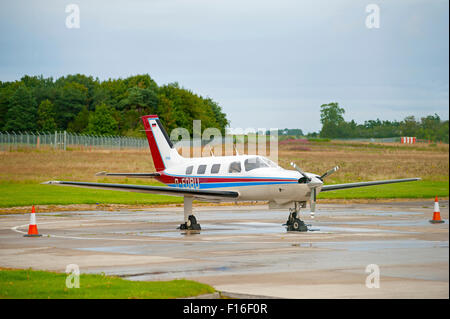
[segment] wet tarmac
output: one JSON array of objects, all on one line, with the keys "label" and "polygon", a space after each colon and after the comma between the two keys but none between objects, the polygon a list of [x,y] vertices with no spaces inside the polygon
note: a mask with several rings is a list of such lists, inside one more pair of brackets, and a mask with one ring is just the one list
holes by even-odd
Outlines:
[{"label": "wet tarmac", "polygon": [[[183,218],[182,207],[153,208],[135,210],[37,213],[38,229],[43,236],[39,238],[25,238],[29,215],[0,215],[0,267],[45,269],[64,272],[67,264],[78,264],[81,272],[117,275],[130,280],[164,280],[178,278],[193,279],[213,285],[218,290],[235,293],[284,298],[448,298],[448,201],[441,201],[441,215],[446,223],[432,225],[427,221],[432,217],[433,201],[425,202],[337,205],[321,204],[315,219],[310,219],[307,209],[301,216],[310,227],[310,232],[287,232],[284,226],[288,213],[284,211],[270,211],[264,206],[219,206],[195,207],[195,214],[202,227],[201,231],[189,232],[176,230]],[[366,266],[376,264],[380,270],[380,288],[366,288]]]}]

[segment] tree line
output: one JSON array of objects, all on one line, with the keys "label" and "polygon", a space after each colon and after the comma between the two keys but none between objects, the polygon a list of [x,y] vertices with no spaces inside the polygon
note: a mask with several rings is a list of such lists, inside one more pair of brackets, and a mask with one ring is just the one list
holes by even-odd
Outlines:
[{"label": "tree line", "polygon": [[345,121],[343,116],[346,111],[340,107],[338,103],[330,103],[321,105],[321,118],[322,128],[319,134],[311,134],[325,138],[381,138],[407,136],[434,141],[441,141],[447,143],[449,142],[449,120],[442,121],[437,114],[427,116],[417,119],[413,116],[407,116],[401,121],[382,121],[379,119],[366,121],[362,124],[357,124],[353,119],[349,122]]},{"label": "tree line", "polygon": [[103,80],[80,74],[62,76],[56,79],[25,75],[19,81],[7,82],[0,81],[0,130],[7,131],[45,131],[66,130],[71,132],[98,135],[144,136],[140,117],[149,114],[158,114],[168,132],[177,127],[187,128],[192,135],[193,119],[202,121],[202,128],[211,127],[217,128],[224,133],[229,122],[218,103],[208,97],[202,97],[184,88],[180,87],[178,83],[172,83],[160,86],[147,74],[132,76],[125,78]]}]

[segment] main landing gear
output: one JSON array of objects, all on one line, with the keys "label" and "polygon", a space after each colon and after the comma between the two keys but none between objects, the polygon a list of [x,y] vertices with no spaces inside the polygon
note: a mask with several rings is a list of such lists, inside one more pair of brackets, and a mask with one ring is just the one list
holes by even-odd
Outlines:
[{"label": "main landing gear", "polygon": [[289,209],[290,213],[287,222],[283,225],[287,227],[287,231],[293,231],[304,232],[308,231],[308,229],[304,222],[298,217],[298,214],[300,210],[300,206],[299,203],[295,202],[295,207]]},{"label": "main landing gear", "polygon": [[193,197],[189,197],[185,196],[184,199],[184,223],[180,225],[177,229],[184,230],[201,230],[201,226],[197,222],[196,218],[192,213],[192,207]]},{"label": "main landing gear", "polygon": [[178,229],[183,230],[201,230],[201,228],[200,224],[198,224],[196,219],[194,215],[190,215],[189,214],[188,219],[185,223],[181,224],[180,225]]}]

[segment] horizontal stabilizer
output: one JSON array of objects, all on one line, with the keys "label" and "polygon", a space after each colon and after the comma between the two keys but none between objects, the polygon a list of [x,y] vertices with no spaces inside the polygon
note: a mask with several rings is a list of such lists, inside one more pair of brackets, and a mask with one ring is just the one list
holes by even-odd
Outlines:
[{"label": "horizontal stabilizer", "polygon": [[160,173],[109,173],[105,171],[104,171],[94,174],[97,176],[116,176],[138,178],[152,178],[157,177],[161,175]]}]

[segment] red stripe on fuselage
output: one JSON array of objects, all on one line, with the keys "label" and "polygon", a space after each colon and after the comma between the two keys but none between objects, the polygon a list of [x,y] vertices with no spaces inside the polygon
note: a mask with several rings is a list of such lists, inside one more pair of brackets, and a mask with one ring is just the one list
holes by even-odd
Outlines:
[{"label": "red stripe on fuselage", "polygon": [[243,178],[235,177],[237,178],[232,177],[228,178],[229,177],[201,177],[197,175],[186,175],[174,176],[168,175],[161,171],[161,175],[157,179],[161,182],[167,184],[175,184],[175,179],[186,178],[194,178],[199,179],[199,183],[225,183],[248,182],[296,182],[296,179],[288,179],[266,178]]},{"label": "red stripe on fuselage", "polygon": [[156,115],[146,115],[148,116],[143,116],[142,119],[144,126],[150,149],[154,164],[156,171],[162,171],[166,168],[165,167],[154,136],[152,130],[150,126],[149,119],[155,119],[159,117]]}]

